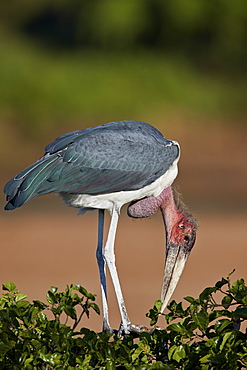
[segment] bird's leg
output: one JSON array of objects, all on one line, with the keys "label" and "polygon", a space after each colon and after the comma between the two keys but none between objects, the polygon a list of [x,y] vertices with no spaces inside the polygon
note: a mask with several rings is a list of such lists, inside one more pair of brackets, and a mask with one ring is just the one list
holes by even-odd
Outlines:
[{"label": "bird's leg", "polygon": [[103,245],[104,223],[104,210],[99,208],[98,213],[98,243],[96,253],[96,255],[98,263],[100,278],[101,288],[102,302],[103,316],[103,331],[107,333],[112,333],[113,331],[109,323],[108,308],[107,297],[106,284],[105,263],[103,256],[102,249],[103,251]]},{"label": "bird's leg", "polygon": [[121,325],[122,329],[127,335],[131,330],[131,325],[129,317],[128,317],[123,297],[118,276],[116,267],[115,263],[114,244],[116,232],[118,221],[118,210],[114,207],[113,207],[108,235],[105,247],[103,251],[103,255],[111,276],[119,307],[122,323]]}]

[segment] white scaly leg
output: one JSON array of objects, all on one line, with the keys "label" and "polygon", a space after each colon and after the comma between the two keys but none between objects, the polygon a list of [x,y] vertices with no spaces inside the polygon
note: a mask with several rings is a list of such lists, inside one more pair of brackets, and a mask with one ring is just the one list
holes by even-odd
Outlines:
[{"label": "white scaly leg", "polygon": [[99,269],[101,288],[102,301],[103,317],[103,331],[107,333],[112,333],[113,331],[109,323],[108,306],[107,298],[106,281],[105,266],[105,262],[103,256],[103,245],[104,223],[104,210],[99,208],[98,213],[98,243],[96,253],[97,260]]},{"label": "white scaly leg", "polygon": [[103,255],[111,276],[119,307],[122,323],[121,325],[123,330],[126,334],[131,330],[131,325],[126,309],[121,289],[119,280],[115,263],[114,245],[116,232],[118,221],[118,210],[114,207],[113,207],[111,216],[111,220],[107,239],[105,247],[103,251]]}]

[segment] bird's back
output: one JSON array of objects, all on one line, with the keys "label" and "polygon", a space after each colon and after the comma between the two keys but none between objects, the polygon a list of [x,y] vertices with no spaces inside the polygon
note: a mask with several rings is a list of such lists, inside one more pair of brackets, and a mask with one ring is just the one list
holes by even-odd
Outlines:
[{"label": "bird's back", "polygon": [[18,207],[40,194],[52,192],[59,193],[99,195],[115,192],[136,190],[150,184],[165,173],[179,156],[179,147],[176,142],[165,139],[159,131],[147,123],[135,121],[120,121],[71,132],[59,137],[45,148],[45,154],[36,162],[24,170],[7,183],[4,189],[8,202],[5,209],[10,210]]}]

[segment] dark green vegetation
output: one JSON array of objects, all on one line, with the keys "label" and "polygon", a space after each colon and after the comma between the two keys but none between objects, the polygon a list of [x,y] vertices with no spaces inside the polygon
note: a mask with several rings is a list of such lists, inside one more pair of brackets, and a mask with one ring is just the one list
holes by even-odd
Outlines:
[{"label": "dark green vegetation", "polygon": [[[14,284],[10,283],[3,285],[4,294],[0,300],[0,317],[1,321],[0,336],[0,369],[7,369],[143,369],[164,369],[168,370],[183,369],[223,369],[230,370],[246,368],[247,360],[247,336],[241,327],[247,319],[247,288],[242,278],[231,284],[229,276],[217,282],[214,287],[208,287],[196,298],[188,297],[184,298],[189,304],[188,308],[183,308],[182,303],[171,302],[168,308],[169,313],[165,315],[168,326],[164,330],[155,329],[149,333],[143,332],[138,339],[130,335],[121,336],[96,333],[85,328],[78,329],[78,325],[83,314],[89,316],[90,308],[99,313],[98,307],[95,303],[95,296],[87,292],[83,287],[76,285],[67,286],[65,292],[58,292],[56,287],[51,287],[47,294],[47,303],[36,301],[30,302],[26,300],[26,295],[19,293]],[[159,315],[160,301],[156,301],[153,309],[147,314],[151,319],[151,326],[156,323]],[[47,313],[53,315],[52,319],[48,319]],[[71,325],[67,324],[68,317],[72,321]]]},{"label": "dark green vegetation", "polygon": [[209,72],[203,74],[193,69],[186,59],[182,57],[177,58],[171,55],[138,52],[134,54],[128,53],[102,53],[90,52],[58,53],[46,52],[42,49],[38,49],[28,42],[13,35],[3,34],[0,47],[0,77],[1,81],[0,96],[0,111],[2,118],[1,125],[12,125],[22,137],[28,137],[52,136],[51,129],[57,129],[59,133],[69,130],[70,125],[73,129],[85,128],[93,123],[98,124],[114,120],[134,118],[145,121],[169,121],[168,117],[192,116],[212,120],[223,117],[225,121],[231,122],[234,117],[238,122],[246,111],[245,97],[246,85],[244,79],[221,75]]},{"label": "dark green vegetation", "polygon": [[24,35],[49,48],[77,50],[82,49],[105,51],[124,51],[148,50],[183,55],[200,68],[223,69],[227,71],[234,71],[238,67],[238,72],[246,70],[245,58],[247,57],[246,45],[247,39],[246,29],[247,21],[247,5],[245,0],[235,0],[234,4],[229,0],[217,0],[213,1],[201,0],[175,0],[171,1],[155,0],[122,0],[115,2],[108,0],[102,0],[90,2],[86,0],[54,0],[51,4],[50,0],[41,0],[37,2],[29,2],[25,0],[20,0],[14,4],[7,2],[2,2],[0,20],[6,26]]},{"label": "dark green vegetation", "polygon": [[134,119],[158,123],[171,122],[170,117],[177,119],[181,117],[197,123],[201,118],[208,121],[241,122],[246,113],[246,52],[247,2],[243,0],[235,0],[234,5],[228,0],[219,0],[212,2],[205,0],[192,1],[178,0],[174,1],[152,0],[122,0],[116,3],[108,0],[93,1],[81,0],[64,0],[29,2],[24,0],[13,3],[1,1],[0,58],[0,109],[1,125],[7,127],[13,125],[20,140],[31,136],[34,140],[43,136],[52,136],[51,130],[61,133],[74,129],[121,119]]}]

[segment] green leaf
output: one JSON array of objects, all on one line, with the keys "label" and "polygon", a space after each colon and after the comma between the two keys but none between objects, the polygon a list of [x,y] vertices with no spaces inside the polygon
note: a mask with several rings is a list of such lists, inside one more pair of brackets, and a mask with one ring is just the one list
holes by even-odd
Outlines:
[{"label": "green leaf", "polygon": [[209,287],[205,288],[201,294],[200,293],[199,298],[200,302],[205,301],[203,300],[208,300],[211,294],[217,290],[217,287]]},{"label": "green leaf", "polygon": [[162,305],[162,301],[160,300],[156,300],[154,304],[154,308],[159,312],[160,312]]},{"label": "green leaf", "polygon": [[75,285],[75,289],[78,291],[87,298],[93,300],[94,302],[95,298],[95,295],[92,294],[88,292],[85,288],[78,284],[79,285]]},{"label": "green leaf", "polygon": [[225,328],[232,325],[232,322],[228,319],[220,319],[222,320],[218,320],[215,324],[214,326],[216,333],[218,333],[219,334],[223,332]]},{"label": "green leaf", "polygon": [[158,312],[156,310],[152,309],[151,308],[147,314],[146,312],[146,316],[150,318],[151,319],[150,321],[150,325],[152,326],[156,324],[158,320],[159,316]]},{"label": "green leaf", "polygon": [[234,338],[234,333],[230,331],[230,332],[225,333],[223,337],[223,339],[220,345],[220,350],[222,351],[226,343],[227,342],[228,342],[230,338]]},{"label": "green leaf", "polygon": [[160,300],[156,300],[152,309],[151,308],[147,314],[146,312],[146,316],[150,318],[151,319],[150,324],[152,326],[156,324],[158,320],[160,313],[161,308],[162,306],[162,302]]},{"label": "green leaf", "polygon": [[185,328],[183,326],[182,327],[180,323],[172,323],[174,324],[170,324],[167,328],[167,330],[178,332],[178,333],[183,334],[185,333]]},{"label": "green leaf", "polygon": [[[211,354],[208,354],[206,355],[201,358],[200,359],[200,363],[205,364],[205,363],[209,363],[210,361]],[[205,369],[209,369],[207,368],[209,367],[205,368]],[[204,367],[203,368],[204,370]]]},{"label": "green leaf", "polygon": [[209,322],[209,317],[208,313],[204,310],[201,310],[200,312],[192,314],[192,317],[193,319],[201,330],[206,330],[208,326]]},{"label": "green leaf", "polygon": [[219,280],[215,285],[215,287],[217,287],[219,289],[223,286],[227,284],[228,284],[228,280],[227,280],[224,278],[222,278],[220,282]]},{"label": "green leaf", "polygon": [[31,320],[32,320],[36,319],[38,314],[40,311],[41,310],[37,307],[33,306],[32,307],[30,311],[31,315]]},{"label": "green leaf", "polygon": [[240,318],[247,319],[247,306],[245,307],[239,307],[233,312],[233,316],[240,317]]},{"label": "green leaf", "polygon": [[47,302],[53,305],[56,304],[56,297],[52,291],[50,290],[49,290],[46,295]]},{"label": "green leaf", "polygon": [[75,320],[76,318],[77,317],[75,308],[72,306],[67,305],[67,306],[64,307],[64,310],[66,314],[70,317]]},{"label": "green leaf", "polygon": [[228,280],[229,278],[235,271],[235,267],[228,275]]},{"label": "green leaf", "polygon": [[231,293],[233,294],[235,299],[239,302],[243,303],[242,300],[244,298],[246,298],[247,294],[247,287],[246,287],[243,279],[239,279],[232,284],[229,289],[229,293]]},{"label": "green leaf", "polygon": [[51,286],[50,291],[55,294],[57,292],[58,288],[54,286]]},{"label": "green leaf", "polygon": [[113,360],[107,359],[106,365],[106,369],[109,370],[115,370],[116,369],[115,362],[111,361]]},{"label": "green leaf", "polygon": [[180,362],[180,360],[185,358],[186,356],[186,352],[184,346],[182,345],[176,346],[178,345],[173,345],[168,351],[168,357],[170,360],[172,359],[176,361],[176,362]]},{"label": "green leaf", "polygon": [[240,303],[247,304],[247,293],[246,295],[242,297],[242,302]]},{"label": "green leaf", "polygon": [[26,298],[27,298],[27,295],[19,293],[19,295],[18,293],[16,297],[15,298],[16,303],[17,302]]},{"label": "green leaf", "polygon": [[28,301],[24,301],[25,300],[21,301],[18,301],[16,304],[17,307],[20,308],[25,309],[29,307],[30,305],[31,307],[31,303]]},{"label": "green leaf", "polygon": [[100,315],[100,310],[97,304],[95,303],[91,303],[90,302],[89,307],[92,307],[97,314]]},{"label": "green leaf", "polygon": [[195,299],[194,298],[190,296],[187,296],[183,298],[190,303],[195,303],[196,302],[197,303]]},{"label": "green leaf", "polygon": [[234,298],[230,295],[225,295],[227,296],[223,297],[222,302],[221,302],[223,307],[227,309],[227,307],[228,309],[233,299]]},{"label": "green leaf", "polygon": [[213,321],[217,318],[222,316],[221,311],[217,310],[215,310],[209,313],[209,323]]},{"label": "green leaf", "polygon": [[140,355],[143,350],[139,345],[134,351],[131,356],[132,362],[134,362]]},{"label": "green leaf", "polygon": [[34,305],[38,307],[42,310],[43,310],[48,307],[48,305],[38,300],[34,300],[33,303]]},{"label": "green leaf", "polygon": [[2,289],[10,292],[15,293],[16,291],[16,286],[15,284],[11,282],[7,282],[7,283],[2,285]]}]

